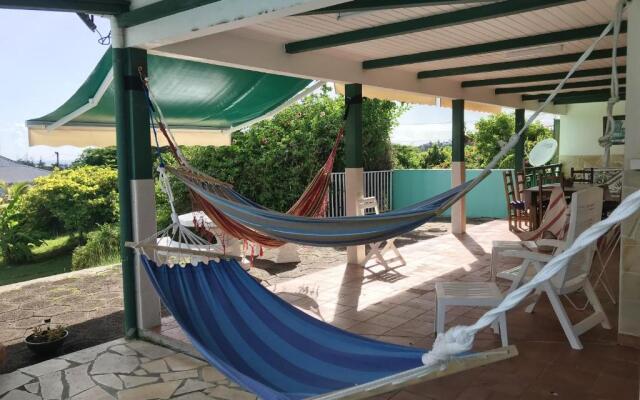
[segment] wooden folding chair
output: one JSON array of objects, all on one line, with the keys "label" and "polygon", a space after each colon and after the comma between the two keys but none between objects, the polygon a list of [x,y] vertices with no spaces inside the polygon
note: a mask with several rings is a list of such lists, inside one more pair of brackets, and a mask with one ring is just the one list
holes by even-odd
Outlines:
[{"label": "wooden folding chair", "polygon": [[[385,269],[390,269],[389,263],[400,262],[400,265],[407,265],[405,260],[395,245],[396,238],[390,238],[385,241],[368,244],[370,245],[363,264],[366,266],[367,262],[374,258],[375,258],[380,265],[384,266]],[[376,197],[365,197],[360,200],[359,205],[359,211],[360,215],[365,215],[374,213],[379,215],[379,207]],[[395,257],[387,259],[383,256],[390,251],[394,253]]]},{"label": "wooden folding chair", "polygon": [[509,226],[509,230],[513,232],[519,232],[528,230],[529,218],[527,211],[527,207],[518,194],[516,184],[514,181],[513,175],[511,170],[503,171],[503,179],[505,191],[505,196],[507,204]]}]

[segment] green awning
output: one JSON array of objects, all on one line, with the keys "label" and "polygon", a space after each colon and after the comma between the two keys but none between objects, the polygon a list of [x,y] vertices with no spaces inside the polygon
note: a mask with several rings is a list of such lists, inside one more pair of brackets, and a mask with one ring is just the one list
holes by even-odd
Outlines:
[{"label": "green awning", "polygon": [[[153,92],[165,115],[167,122],[173,127],[209,129],[226,129],[235,127],[264,115],[286,102],[310,84],[309,80],[245,70],[154,55],[148,55],[149,76]],[[69,125],[115,125],[113,86],[110,82],[113,52],[109,49],[87,79],[71,98],[56,110],[42,117],[27,121],[27,125],[50,125],[70,116]],[[95,106],[89,106],[92,98],[100,97],[100,91],[104,93]]]}]

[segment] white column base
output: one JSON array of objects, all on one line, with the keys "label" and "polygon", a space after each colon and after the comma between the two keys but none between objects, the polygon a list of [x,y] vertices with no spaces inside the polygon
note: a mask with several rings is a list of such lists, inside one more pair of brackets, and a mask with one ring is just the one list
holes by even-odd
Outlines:
[{"label": "white column base", "polygon": [[[345,201],[346,216],[357,216],[359,213],[359,202],[364,196],[364,181],[363,168],[345,168],[345,184],[346,188]],[[359,246],[351,246],[347,247],[347,261],[349,264],[364,265],[365,255],[365,245]]]},{"label": "white column base", "polygon": [[[154,183],[153,179],[131,180],[132,211],[133,227],[133,241],[139,241],[152,235],[157,231],[156,222],[156,213]],[[138,327],[141,329],[148,329],[160,325],[161,321],[161,316],[160,299],[151,283],[148,276],[143,267],[139,258],[137,256],[135,261],[136,277],[136,299]]]},{"label": "white column base", "polygon": [[[451,209],[451,232],[454,234],[462,234],[466,232],[466,214],[465,199],[464,197],[454,204]],[[454,187],[466,182],[465,164],[464,160],[457,162],[452,162],[452,186]]]}]

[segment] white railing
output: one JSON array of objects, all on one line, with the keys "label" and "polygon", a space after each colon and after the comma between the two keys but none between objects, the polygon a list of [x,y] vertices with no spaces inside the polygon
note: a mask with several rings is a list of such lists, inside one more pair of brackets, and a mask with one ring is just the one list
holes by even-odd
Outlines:
[{"label": "white railing", "polygon": [[[364,185],[365,197],[376,197],[381,212],[390,211],[392,204],[392,170],[385,171],[370,171],[364,172]],[[327,214],[328,217],[337,217],[346,215],[346,210],[345,206],[346,200],[346,193],[345,172],[331,173],[329,204]]]}]

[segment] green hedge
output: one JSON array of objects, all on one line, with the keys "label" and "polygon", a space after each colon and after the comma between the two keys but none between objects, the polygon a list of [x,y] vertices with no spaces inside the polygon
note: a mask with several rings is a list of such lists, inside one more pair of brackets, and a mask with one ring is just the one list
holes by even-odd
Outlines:
[{"label": "green hedge", "polygon": [[24,218],[23,223],[27,230],[40,231],[42,238],[50,238],[65,233],[82,236],[95,229],[100,224],[117,222],[118,218],[117,174],[115,170],[109,167],[84,166],[62,170],[56,170],[49,176],[40,177],[35,179],[32,186],[21,199],[20,208]]}]

